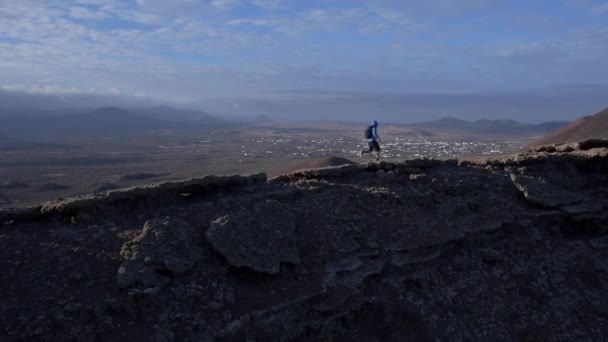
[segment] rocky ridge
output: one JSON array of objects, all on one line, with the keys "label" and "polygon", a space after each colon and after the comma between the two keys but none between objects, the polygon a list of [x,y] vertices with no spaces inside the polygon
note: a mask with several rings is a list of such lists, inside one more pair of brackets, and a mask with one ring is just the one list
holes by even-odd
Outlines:
[{"label": "rocky ridge", "polygon": [[1,321],[0,332],[10,340],[198,340],[337,339],[362,340],[601,340],[608,329],[608,182],[608,148],[600,141],[557,148],[536,148],[516,156],[477,162],[464,161],[410,160],[400,163],[371,163],[300,171],[266,180],[266,175],[209,177],[111,191],[47,203],[31,208],[0,212]]}]

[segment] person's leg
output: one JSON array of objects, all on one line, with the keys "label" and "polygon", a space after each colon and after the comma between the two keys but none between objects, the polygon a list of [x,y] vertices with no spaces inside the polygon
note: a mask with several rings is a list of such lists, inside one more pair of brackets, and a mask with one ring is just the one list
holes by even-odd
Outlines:
[{"label": "person's leg", "polygon": [[361,156],[366,153],[371,153],[374,149],[374,147],[373,142],[368,142],[368,150],[363,150],[360,152],[360,156]]},{"label": "person's leg", "polygon": [[373,141],[372,144],[371,148],[376,152],[376,160],[379,160],[380,158],[380,147],[377,141]]}]

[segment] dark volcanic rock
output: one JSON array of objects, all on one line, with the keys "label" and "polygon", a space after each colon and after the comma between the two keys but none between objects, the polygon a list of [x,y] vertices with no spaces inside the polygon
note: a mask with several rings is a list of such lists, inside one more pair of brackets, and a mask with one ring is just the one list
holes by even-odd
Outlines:
[{"label": "dark volcanic rock", "polygon": [[290,208],[276,201],[268,201],[255,204],[251,210],[241,209],[233,214],[223,216],[212,222],[210,227],[206,234],[208,240],[213,249],[224,256],[231,265],[238,267],[246,266],[256,271],[274,274],[279,273],[281,262],[296,264],[300,261],[295,244],[295,223]]},{"label": "dark volcanic rock", "polygon": [[69,189],[70,187],[65,185],[54,183],[46,183],[40,185],[35,188],[35,191],[39,192],[54,191]]},{"label": "dark volcanic rock", "polygon": [[100,186],[95,189],[96,192],[102,192],[119,189],[121,187],[117,185],[112,183],[107,183]]},{"label": "dark volcanic rock", "polygon": [[23,189],[28,188],[31,186],[29,184],[15,181],[9,181],[1,183],[0,184],[0,189]]},{"label": "dark volcanic rock", "polygon": [[608,140],[598,139],[589,139],[578,143],[578,147],[582,150],[589,150],[595,148],[604,148],[608,147]]},{"label": "dark volcanic rock", "polygon": [[120,253],[124,260],[117,272],[117,285],[122,288],[134,286],[150,292],[155,291],[167,283],[171,277],[179,276],[191,268],[202,256],[202,251],[200,246],[200,239],[196,231],[186,223],[177,219],[165,218],[146,222],[141,233],[132,240],[125,242],[122,247]]},{"label": "dark volcanic rock", "polygon": [[273,176],[277,176],[289,174],[298,171],[309,170],[314,169],[325,168],[333,166],[353,165],[357,164],[350,160],[332,156],[325,157],[325,158],[309,160],[305,162],[301,162],[284,168],[278,171],[270,173]]},{"label": "dark volcanic rock", "polygon": [[109,205],[132,203],[144,200],[149,201],[165,201],[170,199],[181,198],[181,194],[185,193],[198,195],[208,193],[214,193],[218,190],[229,190],[266,181],[266,174],[255,174],[248,176],[208,176],[201,178],[197,178],[153,184],[139,187],[122,188],[98,194],[92,194],[62,199],[43,203],[40,210],[43,215],[62,214],[66,215],[71,213],[83,211],[93,213]]},{"label": "dark volcanic rock", "polygon": [[9,197],[8,197],[5,195],[0,193],[0,205],[7,205],[11,203],[13,203],[12,202]]},{"label": "dark volcanic rock", "polygon": [[120,176],[119,180],[122,181],[132,181],[143,180],[162,177],[170,174],[166,173],[156,173],[142,172],[140,173],[131,173]]},{"label": "dark volcanic rock", "polygon": [[511,174],[510,176],[513,183],[516,187],[530,203],[541,205],[551,208],[555,208],[561,205],[570,205],[578,203],[582,201],[582,196],[576,193],[571,192],[559,187],[554,186],[542,179],[537,179],[533,177],[520,175]]},{"label": "dark volcanic rock", "polygon": [[396,163],[385,162],[298,171],[269,180],[264,175],[209,177],[148,185],[59,200],[26,209],[0,210],[0,332],[5,340],[179,340],[202,341],[218,340],[491,341],[547,340],[554,341],[602,341],[608,330],[608,262],[608,148],[580,149],[577,144],[564,144],[497,159],[467,162],[419,160]]}]

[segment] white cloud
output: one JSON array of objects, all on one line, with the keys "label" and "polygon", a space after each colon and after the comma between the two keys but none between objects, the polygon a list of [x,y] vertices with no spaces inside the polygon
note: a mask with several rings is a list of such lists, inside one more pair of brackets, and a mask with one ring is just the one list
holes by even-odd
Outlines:
[{"label": "white cloud", "polygon": [[27,86],[21,85],[6,85],[0,86],[0,89],[8,91],[15,91],[28,93],[33,94],[54,94],[58,95],[65,94],[118,94],[111,91],[103,91],[102,89],[88,88],[88,89],[79,87],[69,86],[65,86],[45,84],[35,84]]},{"label": "white cloud", "polygon": [[[42,91],[73,91],[82,87],[101,92],[119,89],[121,94],[143,93],[156,97],[192,101],[199,98],[266,93],[276,89],[297,88],[374,91],[407,91],[504,88],[584,80],[599,81],[608,78],[608,69],[603,59],[608,51],[608,35],[605,27],[592,30],[567,28],[531,39],[526,36],[515,36],[495,41],[464,40],[464,34],[456,33],[446,38],[440,35],[446,28],[435,16],[419,14],[430,8],[391,1],[372,1],[356,6],[356,1],[319,8],[294,4],[286,1],[254,0],[250,4],[265,10],[246,12],[245,1],[141,0],[137,3],[113,0],[58,0],[51,2],[39,0],[0,0],[0,86],[21,86]],[[480,27],[496,28],[497,23],[490,16],[486,21],[466,22],[476,29]],[[490,5],[486,1],[467,0],[465,4],[475,12]],[[111,28],[105,29],[87,19],[107,19]],[[510,25],[520,18],[505,13]],[[440,18],[445,19],[447,15],[452,10],[444,9]]]},{"label": "white cloud", "polygon": [[237,18],[229,20],[225,23],[230,26],[247,26],[264,27],[281,34],[291,37],[296,37],[303,36],[312,32],[318,32],[337,31],[352,27],[360,26],[364,19],[364,12],[358,8],[351,8],[336,10],[330,10],[313,8],[294,15],[286,16],[275,16],[260,18]]},{"label": "white cloud", "polygon": [[227,10],[238,5],[240,2],[240,0],[211,0],[211,5],[216,8],[223,10]]},{"label": "white cloud", "polygon": [[83,5],[100,5],[98,6],[107,5],[114,5],[118,3],[118,1],[116,0],[78,0],[74,1],[78,4]]},{"label": "white cloud", "polygon": [[260,7],[267,10],[275,10],[286,6],[287,4],[285,0],[253,0],[253,2],[252,2],[255,6]]},{"label": "white cloud", "polygon": [[87,8],[83,7],[72,7],[69,12],[70,17],[77,19],[81,19],[100,20],[107,18],[109,16],[108,13],[101,11],[93,11]]}]

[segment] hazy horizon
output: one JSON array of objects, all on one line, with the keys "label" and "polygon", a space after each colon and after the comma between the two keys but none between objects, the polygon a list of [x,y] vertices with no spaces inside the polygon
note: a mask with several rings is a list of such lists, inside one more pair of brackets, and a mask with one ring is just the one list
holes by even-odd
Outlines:
[{"label": "hazy horizon", "polygon": [[608,2],[587,0],[539,1],[531,4],[500,0],[430,1],[329,1],[243,0],[175,1],[145,0],[129,1],[107,0],[5,0],[0,5],[0,97],[3,108],[55,109],[110,106],[128,107],[166,104],[181,108],[203,110],[219,117],[267,115],[278,120],[316,119],[362,121],[373,119],[403,123],[421,122],[449,116],[466,120],[489,119],[511,119],[522,122],[569,121],[608,108],[608,63],[604,63],[608,48]]}]

